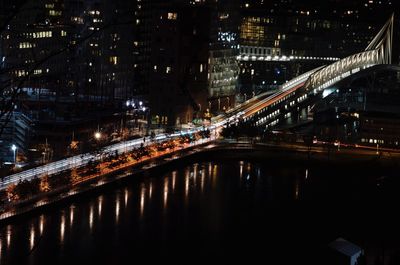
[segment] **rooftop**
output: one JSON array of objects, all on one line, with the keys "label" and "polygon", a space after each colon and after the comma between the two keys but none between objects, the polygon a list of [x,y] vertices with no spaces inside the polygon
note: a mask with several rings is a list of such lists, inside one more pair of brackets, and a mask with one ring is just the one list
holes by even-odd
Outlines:
[{"label": "rooftop", "polygon": [[339,238],[329,244],[330,248],[339,252],[347,256],[351,257],[363,251],[362,250],[359,246],[358,246],[342,238]]}]

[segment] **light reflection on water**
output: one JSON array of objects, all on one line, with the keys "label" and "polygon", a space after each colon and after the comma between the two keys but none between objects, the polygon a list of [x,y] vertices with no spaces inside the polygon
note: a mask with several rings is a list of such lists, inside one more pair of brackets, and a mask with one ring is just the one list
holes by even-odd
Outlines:
[{"label": "light reflection on water", "polygon": [[173,171],[172,174],[172,191],[175,192],[176,183],[177,171]]},{"label": "light reflection on water", "polygon": [[[80,220],[87,220],[86,224],[88,228],[88,232],[94,234],[99,233],[94,227],[100,227],[99,224],[108,220],[110,212],[113,212],[115,224],[120,224],[121,216],[133,211],[135,208],[129,207],[130,194],[137,194],[137,196],[132,196],[132,200],[137,197],[138,212],[136,214],[138,220],[142,220],[146,211],[155,211],[152,209],[147,210],[148,207],[156,207],[149,203],[153,197],[161,200],[162,212],[165,216],[171,206],[172,202],[172,197],[178,197],[177,202],[181,201],[185,208],[188,206],[193,196],[204,196],[207,192],[215,189],[218,182],[220,166],[215,163],[210,162],[200,164],[196,163],[179,170],[175,170],[161,177],[151,177],[148,179],[143,179],[139,185],[137,190],[131,186],[127,186],[121,189],[118,189],[111,193],[104,193],[86,202],[75,202],[65,208],[59,211],[59,240],[62,246],[66,244],[65,237],[73,238],[75,231],[82,231],[84,222]],[[4,253],[8,249],[12,248],[11,242],[13,241],[12,225],[8,225],[6,231],[5,236],[0,236],[0,253]],[[245,171],[250,174],[253,169],[256,170],[258,177],[261,173],[260,167],[252,167],[252,164],[241,161],[235,164],[237,171],[237,179],[241,180]],[[44,229],[49,222],[47,219],[52,217],[45,212],[38,217],[38,235],[45,236],[47,232],[51,231],[51,227]],[[32,249],[37,241],[37,237],[34,224],[29,228],[28,243],[29,248]],[[122,202],[125,210],[121,213],[121,204]],[[298,195],[298,188],[296,185],[296,199]],[[114,202],[113,206],[109,206],[110,201]],[[69,229],[65,228],[69,220]],[[75,230],[74,226],[80,227]],[[85,208],[85,203],[89,204]],[[57,215],[57,210],[53,214]]]},{"label": "light reflection on water", "polygon": [[189,183],[190,179],[189,178],[190,174],[190,170],[188,167],[185,171],[185,201],[186,205],[188,203],[189,195]]},{"label": "light reflection on water", "polygon": [[[302,201],[306,193],[304,187],[313,182],[315,174],[310,168],[302,168],[298,171],[288,169],[271,173],[268,168],[245,161],[238,161],[228,165],[208,162],[195,164],[157,176],[148,176],[139,180],[133,180],[124,186],[105,190],[101,194],[86,198],[78,199],[69,205],[46,211],[38,215],[34,215],[17,225],[9,225],[0,229],[0,265],[6,264],[3,260],[12,256],[13,264],[24,265],[18,262],[18,253],[27,253],[33,248],[32,256],[33,264],[40,264],[34,260],[40,257],[48,246],[61,245],[48,255],[63,256],[64,251],[77,251],[90,256],[96,256],[96,245],[110,243],[110,238],[103,238],[103,233],[114,233],[113,227],[117,227],[122,231],[116,240],[126,237],[130,240],[147,240],[147,235],[162,227],[163,240],[174,235],[179,227],[189,227],[188,222],[193,218],[208,217],[201,221],[207,223],[208,227],[221,227],[220,215],[225,209],[220,200],[222,190],[227,189],[230,193],[222,195],[234,200],[241,196],[253,203],[259,197],[257,202],[264,206],[282,198],[291,201]],[[192,208],[200,204],[201,214],[190,216]],[[121,244],[115,243],[114,250],[125,249]],[[208,197],[210,204],[203,203]],[[100,240],[87,241],[92,237]],[[308,177],[312,171],[312,178]],[[226,186],[231,182],[233,186]],[[126,246],[128,254],[130,249]],[[274,189],[274,185],[280,188]],[[214,230],[208,234],[214,234]],[[211,224],[206,222],[217,222]],[[281,191],[286,189],[286,193]]]},{"label": "light reflection on water", "polygon": [[30,249],[32,250],[34,246],[35,242],[35,231],[33,223],[30,230],[30,240],[29,238],[30,244]]},{"label": "light reflection on water", "polygon": [[6,231],[7,239],[7,249],[10,248],[11,242],[11,225],[8,225],[7,228],[7,233]]},{"label": "light reflection on water", "polygon": [[144,184],[141,185],[140,196],[140,218],[143,218],[145,203],[145,189]]},{"label": "light reflection on water", "polygon": [[168,186],[169,182],[168,177],[165,177],[164,180],[164,187],[163,191],[164,189],[163,200],[163,206],[165,212],[167,209],[168,194],[169,188]]},{"label": "light reflection on water", "polygon": [[44,222],[45,218],[43,214],[41,216],[40,214],[40,219],[39,228],[40,236],[42,236],[44,229]]},{"label": "light reflection on water", "polygon": [[300,190],[300,183],[299,179],[296,179],[295,184],[295,200],[299,200],[300,194],[299,196]]},{"label": "light reflection on water", "polygon": [[71,205],[69,209],[70,213],[69,211],[70,225],[70,227],[72,227],[74,222],[74,207],[75,209],[74,205]]},{"label": "light reflection on water", "polygon": [[201,193],[205,192],[204,191],[205,179],[205,170],[200,170],[201,178]]},{"label": "light reflection on water", "polygon": [[119,221],[120,209],[120,205],[119,194],[117,194],[115,201],[115,218],[117,225]]},{"label": "light reflection on water", "polygon": [[125,188],[124,193],[124,201],[125,209],[127,207],[128,203],[128,199],[129,193],[127,188]]},{"label": "light reflection on water", "polygon": [[90,205],[89,216],[89,225],[91,233],[93,229],[93,220],[94,216],[93,218],[94,213],[94,209],[92,204]]},{"label": "light reflection on water", "polygon": [[99,219],[101,219],[102,213],[103,196],[104,195],[100,195],[98,198],[98,213]]},{"label": "light reflection on water", "polygon": [[65,217],[64,212],[62,212],[60,226],[60,240],[61,246],[64,242],[65,226]]},{"label": "light reflection on water", "polygon": [[151,180],[150,179],[150,183],[149,186],[150,184],[149,191],[149,198],[151,201],[152,198],[153,184]]}]

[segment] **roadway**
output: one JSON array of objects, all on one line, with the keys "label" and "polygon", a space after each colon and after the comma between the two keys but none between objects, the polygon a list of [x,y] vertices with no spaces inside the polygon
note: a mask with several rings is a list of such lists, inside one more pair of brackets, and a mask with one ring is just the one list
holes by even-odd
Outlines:
[{"label": "roadway", "polygon": [[[147,137],[128,141],[124,141],[104,147],[95,153],[87,153],[67,158],[30,169],[11,175],[4,177],[0,184],[0,190],[6,189],[11,184],[16,184],[20,181],[24,180],[28,180],[45,175],[53,175],[69,169],[86,166],[91,161],[95,161],[100,160],[102,155],[107,153],[112,154],[118,152],[119,154],[131,151],[139,147],[143,144],[145,146],[151,143],[150,135]],[[246,101],[225,113],[214,118],[211,125],[206,128],[210,130],[212,135],[216,135],[219,130],[228,123],[241,117],[248,117],[260,110],[277,102],[291,93],[302,87],[311,74],[323,68],[319,67],[308,72],[282,85],[275,93],[271,94],[271,91],[260,94]],[[167,139],[173,139],[186,134],[193,134],[205,129],[202,125],[191,129],[183,130],[168,135],[164,133],[156,135],[155,141],[163,141]]]}]

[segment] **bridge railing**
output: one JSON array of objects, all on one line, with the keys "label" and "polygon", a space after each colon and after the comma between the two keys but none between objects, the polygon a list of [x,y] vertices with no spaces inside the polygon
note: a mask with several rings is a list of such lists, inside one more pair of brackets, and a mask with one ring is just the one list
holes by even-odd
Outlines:
[{"label": "bridge railing", "polygon": [[298,84],[306,81],[311,75],[325,67],[326,66],[321,66],[302,74],[295,78],[283,84],[282,83],[281,90],[285,90],[289,89],[294,86],[298,85]]},{"label": "bridge railing", "polygon": [[356,70],[364,69],[374,65],[384,63],[383,53],[381,47],[380,49],[372,50],[363,52],[353,55],[347,57],[339,61],[327,66],[311,75],[307,81],[305,87],[308,90],[312,90],[316,89],[318,91],[323,88],[325,84],[330,84],[332,80],[339,81],[345,77],[346,77],[346,73],[351,74]]},{"label": "bridge railing", "polygon": [[313,73],[307,81],[305,86],[306,90],[313,90],[317,92],[324,88],[337,82],[358,70],[364,69],[377,64],[391,64],[393,32],[394,16],[393,14],[390,18],[368,46],[364,52],[359,53],[349,56],[323,68],[317,72]]}]

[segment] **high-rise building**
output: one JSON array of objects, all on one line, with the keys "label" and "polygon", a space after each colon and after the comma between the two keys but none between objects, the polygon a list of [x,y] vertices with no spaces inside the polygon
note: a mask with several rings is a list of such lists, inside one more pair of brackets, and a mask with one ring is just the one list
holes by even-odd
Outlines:
[{"label": "high-rise building", "polygon": [[[126,100],[139,93],[134,83],[135,73],[135,37],[137,24],[135,9],[139,8],[135,1],[113,0],[28,0],[9,17],[5,16],[6,24],[1,33],[1,59],[3,70],[0,78],[10,80],[6,88],[10,91],[18,91],[19,96],[16,102],[16,111],[25,115],[32,121],[29,136],[35,140],[20,141],[27,143],[48,143],[58,150],[55,154],[63,155],[67,145],[58,139],[70,139],[71,135],[88,137],[104,123],[111,127],[110,118],[118,117]],[[121,124],[120,118],[114,122]],[[11,7],[10,2],[4,6]],[[24,146],[25,151],[31,147]]]},{"label": "high-rise building", "polygon": [[79,96],[98,100],[103,103],[111,101],[117,98],[125,98],[135,93],[133,86],[133,61],[134,10],[135,6],[129,2],[120,0],[114,1],[72,0],[40,0],[36,1],[28,1],[10,22],[3,36],[5,64],[13,71],[9,72],[14,81],[14,86],[45,89],[57,97],[72,96],[79,101]]},{"label": "high-rise building", "polygon": [[[224,111],[234,104],[237,77],[239,70],[236,59],[237,53],[237,26],[229,22],[237,17],[231,9],[233,1],[228,6],[218,5],[216,1],[147,1],[143,3],[144,8],[141,12],[142,34],[139,43],[138,54],[140,66],[142,86],[149,91],[150,111],[153,124],[164,125],[176,125],[193,122],[201,122],[206,113]],[[231,8],[222,10],[222,6]]]}]

